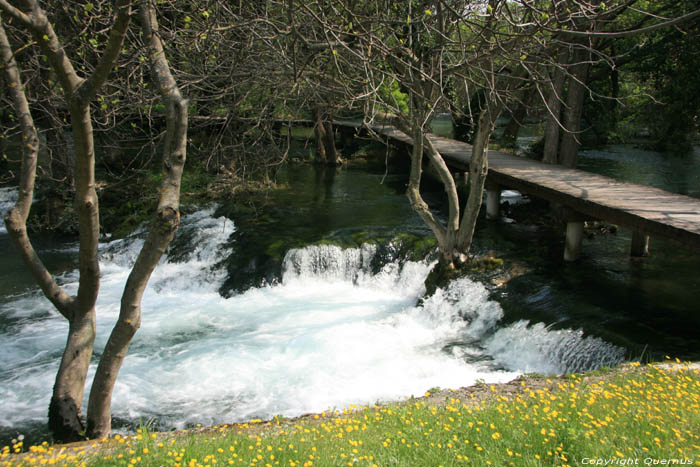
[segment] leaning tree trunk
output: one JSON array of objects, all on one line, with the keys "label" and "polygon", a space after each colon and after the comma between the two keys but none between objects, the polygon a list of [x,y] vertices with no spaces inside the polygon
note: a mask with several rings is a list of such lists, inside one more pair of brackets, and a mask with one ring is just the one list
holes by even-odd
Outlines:
[{"label": "leaning tree trunk", "polygon": [[6,2],[0,2],[0,10],[28,29],[46,57],[63,90],[70,113],[75,142],[75,167],[76,187],[75,206],[78,214],[80,243],[79,252],[79,270],[80,274],[77,297],[71,297],[60,287],[39,259],[26,234],[26,220],[29,212],[36,169],[36,130],[32,121],[17,67],[12,56],[9,43],[3,29],[2,47],[6,73],[14,83],[13,100],[22,121],[23,136],[30,142],[23,155],[20,195],[15,207],[6,218],[9,233],[21,256],[46,296],[69,322],[68,338],[55,383],[49,408],[49,427],[57,441],[73,441],[84,438],[81,409],[87,372],[92,355],[95,333],[95,305],[99,288],[99,266],[97,256],[99,233],[99,215],[94,173],[95,155],[89,104],[106,80],[120,52],[130,21],[130,0],[118,0],[115,6],[116,17],[103,53],[89,77],[83,79],[78,75],[45,13],[35,0],[25,0],[24,7],[30,15]]},{"label": "leaning tree trunk", "polygon": [[45,294],[63,316],[69,320],[69,337],[57,375],[49,410],[49,422],[50,428],[57,438],[64,441],[78,440],[83,429],[80,413],[85,379],[92,349],[92,341],[94,337],[93,314],[80,319],[76,317],[78,310],[76,298],[68,295],[56,282],[36,253],[28,236],[26,225],[32,203],[37,164],[39,145],[38,135],[24,90],[19,69],[14,59],[13,53],[1,21],[0,24],[0,47],[9,91],[20,123],[23,143],[18,199],[15,205],[7,214],[5,218],[8,233],[16,249]]},{"label": "leaning tree trunk", "polygon": [[163,150],[163,165],[165,170],[156,215],[151,225],[148,237],[141,250],[127,281],[122,297],[119,318],[113,329],[99,363],[91,390],[88,408],[88,437],[93,439],[107,437],[111,430],[111,398],[116,379],[132,340],[141,323],[141,300],[151,274],[174,236],[179,224],[179,202],[181,178],[186,157],[188,114],[187,100],[183,97],[170,70],[159,34],[155,12],[148,0],[140,0],[140,16],[145,40],[148,44],[153,78],[166,105],[167,130]]},{"label": "leaning tree trunk", "polygon": [[457,249],[463,256],[470,252],[478,216],[482,203],[484,187],[488,171],[488,141],[495,127],[496,121],[502,109],[502,104],[487,104],[480,117],[472,151],[469,174],[469,193],[464,213],[461,220],[457,241]]},{"label": "leaning tree trunk", "polygon": [[423,172],[422,161],[424,153],[424,143],[426,139],[423,135],[423,130],[417,126],[408,131],[413,140],[411,155],[411,165],[409,177],[409,181],[406,193],[411,207],[428,226],[436,237],[440,254],[440,263],[452,265],[452,250],[446,229],[432,211],[428,205],[424,200],[420,192],[420,186]]},{"label": "leaning tree trunk", "polygon": [[446,194],[448,202],[448,217],[446,225],[444,227],[444,240],[438,243],[440,252],[441,264],[448,270],[454,269],[454,263],[456,239],[459,226],[460,206],[457,187],[452,174],[442,156],[437,150],[426,133],[421,128],[420,135],[423,140],[423,147],[427,155],[433,169],[437,174],[442,184]]}]

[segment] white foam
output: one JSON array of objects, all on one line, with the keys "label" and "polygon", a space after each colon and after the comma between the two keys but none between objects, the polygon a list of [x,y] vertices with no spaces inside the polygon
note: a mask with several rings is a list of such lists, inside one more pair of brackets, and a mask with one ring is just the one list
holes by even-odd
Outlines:
[{"label": "white foam", "polygon": [[[423,282],[432,265],[425,262],[396,261],[371,270],[377,249],[369,244],[353,250],[330,246],[312,246],[289,252],[284,261],[284,274],[281,283],[252,289],[227,299],[218,294],[225,270],[215,265],[230,253],[223,247],[233,229],[229,220],[213,217],[211,209],[183,217],[180,235],[190,236],[190,252],[176,262],[161,261],[143,298],[143,320],[117,381],[113,399],[113,416],[135,422],[155,417],[162,428],[266,418],[279,414],[287,416],[420,394],[432,387],[461,387],[478,381],[499,382],[513,378],[519,371],[546,368],[551,347],[530,345],[533,337],[555,342],[564,336],[569,344],[582,338],[526,326],[498,329],[503,312],[482,284],[459,278],[417,307],[416,300],[424,293]],[[66,324],[35,291],[0,307],[0,314],[12,322],[0,334],[0,386],[0,426],[17,426],[45,418],[54,376],[65,340]],[[98,304],[98,335],[95,349],[101,350],[117,317],[123,284],[142,242],[138,236],[101,246],[102,287]],[[75,289],[75,274],[65,276],[69,288]],[[515,355],[507,353],[507,340],[512,338]]]},{"label": "white foam", "polygon": [[0,234],[6,234],[7,232],[6,227],[4,221],[5,214],[14,206],[17,200],[18,196],[17,188],[13,187],[6,187],[4,188],[0,188]]},{"label": "white foam", "polygon": [[501,193],[500,202],[504,202],[507,201],[510,205],[524,204],[529,202],[529,199],[524,197],[519,191],[511,190],[502,190]]},{"label": "white foam", "polygon": [[549,329],[542,323],[531,324],[529,321],[521,320],[496,332],[486,343],[487,350],[500,364],[509,369],[516,368],[521,371],[557,374],[587,371],[603,366],[615,366],[624,360],[625,350],[608,343],[597,337],[585,336],[583,331],[567,329],[553,330]]}]

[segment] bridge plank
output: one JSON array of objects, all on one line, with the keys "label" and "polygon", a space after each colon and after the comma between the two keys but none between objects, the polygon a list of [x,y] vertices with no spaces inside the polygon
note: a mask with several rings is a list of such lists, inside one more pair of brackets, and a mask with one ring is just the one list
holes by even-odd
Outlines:
[{"label": "bridge plank", "polygon": [[[511,188],[567,206],[583,214],[644,232],[653,235],[660,235],[680,242],[689,247],[700,249],[700,199],[668,192],[657,188],[626,182],[587,172],[543,163],[497,151],[489,151],[489,181],[507,188]],[[472,151],[471,145],[435,135],[429,136],[450,167],[467,171]],[[379,134],[410,144],[412,139],[395,128],[387,125],[374,125],[372,129]],[[350,122],[335,122],[348,127]],[[356,121],[352,126],[360,128]]]}]

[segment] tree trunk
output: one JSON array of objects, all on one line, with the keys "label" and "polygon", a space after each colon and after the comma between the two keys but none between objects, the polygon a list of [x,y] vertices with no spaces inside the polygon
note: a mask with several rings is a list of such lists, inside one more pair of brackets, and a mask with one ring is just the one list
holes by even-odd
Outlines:
[{"label": "tree trunk", "polygon": [[443,242],[439,245],[441,256],[441,263],[449,269],[454,269],[453,260],[454,262],[456,240],[459,227],[460,205],[458,195],[457,187],[453,177],[441,154],[436,149],[424,131],[421,129],[420,133],[423,140],[423,147],[429,158],[433,169],[438,175],[445,191],[448,202],[448,217],[446,225],[444,229],[445,235]]},{"label": "tree trunk", "polygon": [[167,128],[163,151],[163,165],[166,173],[161,186],[159,202],[155,218],[150,228],[149,235],[141,250],[127,281],[122,297],[119,317],[107,343],[99,363],[90,394],[88,409],[88,437],[93,438],[103,438],[109,435],[111,428],[111,398],[116,379],[132,340],[141,323],[141,300],[151,274],[174,236],[179,224],[179,202],[181,178],[186,158],[188,118],[188,102],[182,95],[170,70],[158,32],[158,25],[155,12],[147,0],[140,0],[140,16],[145,40],[148,44],[151,69],[162,98],[166,102]]},{"label": "tree trunk", "polygon": [[406,193],[412,208],[430,228],[437,240],[440,253],[440,263],[452,263],[452,250],[448,248],[447,230],[432,212],[420,193],[420,186],[422,175],[422,162],[424,150],[424,143],[423,132],[420,127],[414,127],[410,132],[413,142],[411,153],[411,166],[408,185]]},{"label": "tree trunk", "polygon": [[559,159],[558,155],[561,130],[561,111],[564,88],[566,80],[566,74],[563,68],[568,62],[569,51],[563,47],[558,55],[557,62],[560,65],[554,70],[551,84],[545,96],[545,104],[548,111],[545,128],[543,158],[543,162],[551,164],[557,164]]},{"label": "tree trunk", "polygon": [[330,165],[340,165],[342,161],[339,156],[336,146],[335,139],[335,134],[333,125],[332,121],[328,118],[323,122],[324,128],[324,137],[323,144],[325,147],[326,162]]},{"label": "tree trunk", "polygon": [[85,439],[85,432],[81,414],[81,408],[87,374],[93,351],[96,323],[95,311],[94,307],[84,313],[77,313],[70,319],[68,337],[59,369],[57,374],[49,407],[49,427],[56,442],[72,442]]},{"label": "tree trunk", "polygon": [[326,146],[327,138],[324,114],[320,106],[315,107],[313,112],[315,144],[316,148],[315,161],[318,163],[327,163],[328,160],[326,150]]},{"label": "tree trunk", "polygon": [[484,109],[481,114],[476,134],[470,162],[469,193],[463,216],[459,228],[457,240],[457,249],[463,255],[468,254],[471,247],[476,224],[482,203],[484,187],[488,171],[488,142],[502,108],[501,104],[492,104]]},{"label": "tree trunk", "polygon": [[115,5],[116,17],[102,55],[88,79],[79,77],[45,13],[35,0],[25,0],[23,7],[32,13],[27,14],[5,2],[0,2],[0,9],[29,30],[46,57],[62,88],[71,114],[71,123],[75,140],[75,165],[76,189],[75,204],[79,222],[79,270],[80,274],[77,297],[69,297],[56,282],[38,257],[26,234],[26,223],[33,195],[38,147],[36,132],[19,74],[9,43],[3,28],[0,35],[0,42],[6,74],[14,84],[12,97],[22,124],[23,138],[29,142],[24,144],[20,192],[16,205],[6,217],[8,231],[22,258],[46,296],[69,322],[68,340],[56,379],[49,410],[49,425],[57,441],[72,441],[84,437],[80,412],[87,372],[92,354],[95,334],[95,305],[99,288],[99,266],[97,256],[99,232],[99,214],[94,172],[95,159],[93,133],[90,117],[89,104],[106,80],[120,52],[130,21],[130,0],[118,0]]},{"label": "tree trunk", "polygon": [[570,168],[576,168],[577,155],[580,144],[579,133],[584,101],[585,100],[586,84],[590,68],[590,51],[583,49],[576,51],[574,55],[574,65],[570,76],[566,100],[566,106],[563,116],[563,122],[566,132],[562,135],[559,156],[559,163]]},{"label": "tree trunk", "polygon": [[37,255],[27,234],[26,223],[32,203],[37,164],[39,145],[38,135],[32,118],[19,71],[3,26],[0,21],[0,48],[4,65],[4,69],[13,102],[20,121],[23,139],[19,195],[16,204],[8,213],[5,218],[8,233],[18,252],[46,296],[63,316],[69,320],[69,335],[55,383],[49,409],[49,426],[56,440],[68,442],[81,439],[83,428],[81,418],[81,407],[85,380],[91,356],[95,332],[94,308],[87,313],[78,313],[76,297],[70,297],[56,282]]}]

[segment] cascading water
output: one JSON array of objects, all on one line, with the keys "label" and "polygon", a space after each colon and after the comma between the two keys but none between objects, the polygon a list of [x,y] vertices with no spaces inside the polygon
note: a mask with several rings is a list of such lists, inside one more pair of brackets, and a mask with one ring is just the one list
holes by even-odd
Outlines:
[{"label": "cascading water", "polygon": [[[598,339],[585,338],[577,331],[550,331],[540,325],[528,326],[524,321],[499,328],[502,311],[483,285],[462,277],[415,307],[431,264],[396,258],[382,264],[377,246],[366,244],[351,250],[325,244],[290,250],[284,259],[281,280],[226,298],[217,293],[226,273],[220,262],[231,253],[222,247],[234,229],[231,222],[206,210],[184,217],[174,246],[188,254],[177,256],[169,252],[154,273],[143,299],[143,322],[117,381],[113,398],[115,426],[131,426],[153,419],[157,428],[181,428],[194,423],[212,424],[303,413],[417,395],[432,387],[461,387],[478,381],[499,382],[510,380],[522,371],[552,372],[586,369],[600,363],[609,364],[622,360],[622,351]],[[0,355],[0,430],[22,430],[45,423],[48,400],[66,335],[66,323],[34,288],[0,305]],[[140,234],[101,245],[102,282],[98,307],[97,353],[102,348],[117,317],[122,289],[142,241]],[[60,278],[70,292],[77,290],[77,272],[71,272]]]},{"label": "cascading water", "polygon": [[17,199],[18,194],[16,188],[10,187],[0,188],[0,234],[6,234],[7,232],[4,221],[4,216],[11,208],[15,203]]},{"label": "cascading water", "polygon": [[589,371],[602,366],[614,366],[623,361],[625,354],[624,349],[609,344],[597,337],[584,336],[583,331],[566,329],[556,330],[549,329],[542,323],[531,324],[527,321],[519,321],[511,325],[500,329],[484,342],[487,351],[494,359],[506,368],[520,371],[553,374],[571,373]]}]

